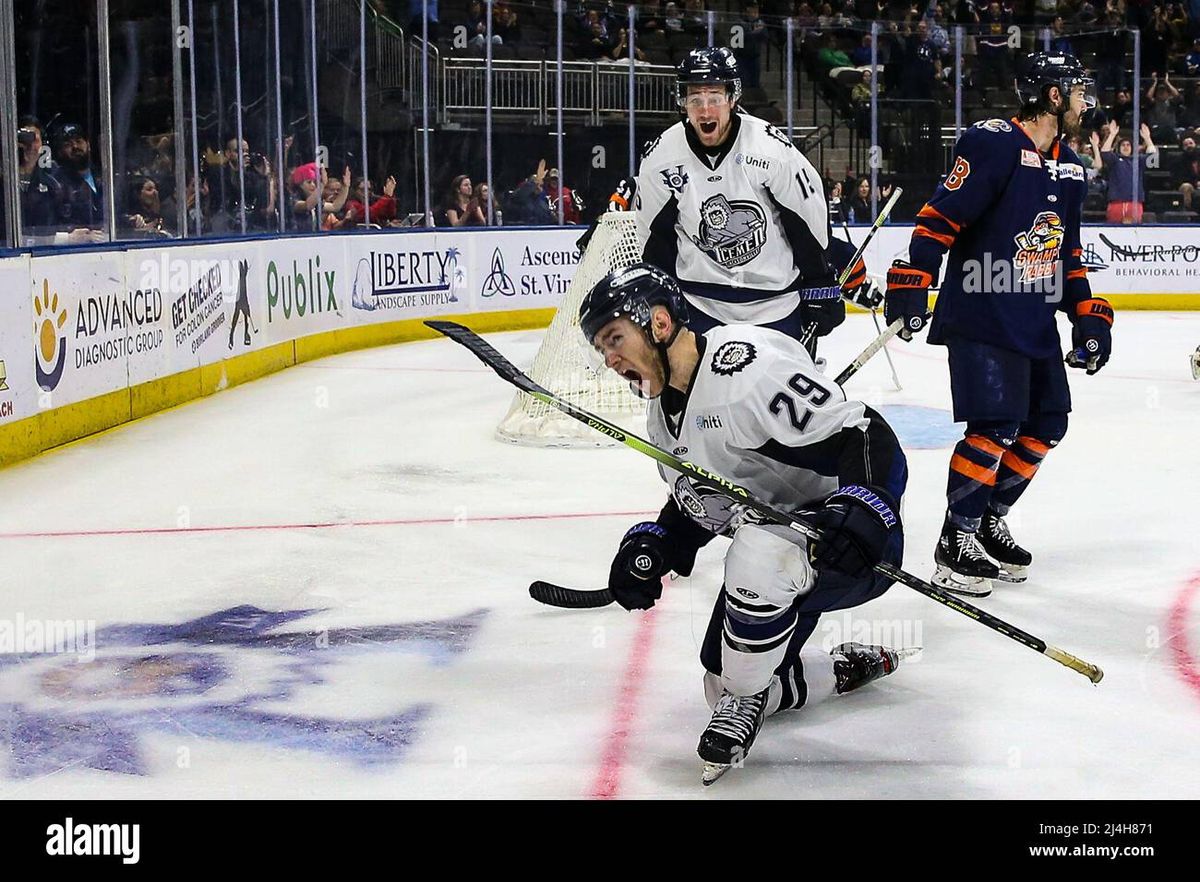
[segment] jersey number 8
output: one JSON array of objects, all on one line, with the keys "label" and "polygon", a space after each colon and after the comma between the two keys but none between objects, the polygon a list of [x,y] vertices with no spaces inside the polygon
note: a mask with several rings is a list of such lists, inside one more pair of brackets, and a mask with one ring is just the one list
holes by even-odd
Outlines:
[{"label": "jersey number 8", "polygon": [[[787,386],[814,407],[821,407],[831,398],[831,392],[801,373],[797,373],[789,379]],[[773,396],[768,408],[774,416],[786,409],[790,423],[798,431],[803,432],[812,418],[812,411],[805,408],[802,418],[798,416],[796,403],[793,397],[782,391]]]}]

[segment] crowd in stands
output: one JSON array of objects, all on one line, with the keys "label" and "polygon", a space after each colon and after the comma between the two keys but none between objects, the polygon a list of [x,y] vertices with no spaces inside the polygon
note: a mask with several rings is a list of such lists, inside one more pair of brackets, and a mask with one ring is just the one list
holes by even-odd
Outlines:
[{"label": "crowd in stands", "polygon": [[[634,61],[668,65],[708,38],[710,8],[718,12],[717,41],[738,27],[736,47],[746,91],[758,91],[765,58],[783,44],[785,19],[795,24],[799,64],[804,65],[843,124],[864,135],[872,96],[946,107],[960,84],[966,122],[1015,111],[1011,82],[1025,53],[1036,46],[1079,55],[1095,75],[1104,117],[1076,143],[1090,180],[1086,220],[1136,223],[1145,220],[1143,210],[1186,221],[1200,216],[1200,0],[852,0],[653,0],[636,4]],[[116,177],[119,238],[176,236],[179,201],[184,202],[191,235],[197,235],[191,217],[199,209],[202,236],[275,231],[284,230],[351,230],[370,222],[375,227],[425,224],[420,205],[399,206],[396,177],[386,176],[381,187],[351,167],[322,168],[288,134],[283,144],[283,172],[275,168],[275,147],[232,138],[205,148],[198,173],[187,160],[184,193],[176,192],[176,147],[171,133],[144,136],[122,154],[125,167]],[[104,179],[93,148],[98,133],[58,116],[46,124],[28,115],[20,119],[17,136],[23,230],[28,243],[81,244],[105,240]],[[479,54],[490,46],[498,57],[553,57],[554,4],[548,0],[498,0],[490,6],[479,0],[439,5],[438,0],[371,0],[372,5],[418,33],[426,15],[431,38],[450,51]],[[542,161],[530,175],[497,188],[464,173],[434,184],[449,191],[434,197],[431,213],[434,225],[542,225],[583,220],[583,197]],[[567,58],[619,62],[628,59],[628,7],[608,0],[581,0],[565,14]],[[835,223],[870,223],[870,180],[848,168],[844,174],[825,173]],[[1132,80],[1133,30],[1140,31],[1143,78]],[[954,29],[964,25],[963,67],[956,75]],[[892,185],[893,168],[880,176],[879,204]],[[1140,131],[1133,132],[1133,97],[1140,97]],[[1024,30],[1020,41],[1011,38],[1013,24]],[[885,144],[885,164],[894,161]],[[1134,192],[1134,163],[1140,179]]]}]

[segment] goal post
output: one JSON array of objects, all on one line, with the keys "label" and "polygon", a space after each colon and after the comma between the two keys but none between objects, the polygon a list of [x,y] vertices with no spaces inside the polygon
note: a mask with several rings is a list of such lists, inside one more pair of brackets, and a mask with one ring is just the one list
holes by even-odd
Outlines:
[{"label": "goal post", "polygon": [[[630,392],[627,381],[597,363],[590,355],[579,324],[578,312],[583,299],[595,284],[611,271],[641,261],[643,248],[632,212],[608,212],[600,220],[577,267],[569,287],[544,337],[529,373],[535,382],[578,407],[608,418],[645,414],[645,403]],[[525,445],[574,447],[611,446],[614,442],[523,392],[518,392],[507,414],[497,427],[496,436],[501,440]]]}]

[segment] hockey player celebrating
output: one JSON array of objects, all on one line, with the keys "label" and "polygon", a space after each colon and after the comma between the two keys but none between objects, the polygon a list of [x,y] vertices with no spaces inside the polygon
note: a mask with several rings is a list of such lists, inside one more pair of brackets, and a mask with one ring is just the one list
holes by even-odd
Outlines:
[{"label": "hockey player celebrating", "polygon": [[885,592],[892,582],[871,570],[880,560],[899,564],[904,546],[898,506],[907,480],[906,460],[893,432],[879,414],[860,402],[848,401],[839,386],[821,378],[804,346],[776,330],[751,326],[719,326],[697,334],[681,289],[667,273],[644,263],[610,273],[587,294],[580,308],[581,330],[607,364],[649,399],[648,436],[658,447],[686,452],[690,462],[736,480],[767,504],[799,513],[823,534],[813,543],[791,529],[760,523],[732,500],[695,485],[685,476],[659,467],[672,492],[656,521],[636,524],[625,534],[611,567],[609,587],[625,609],[649,609],[661,595],[661,576],[670,571],[689,576],[699,549],[719,533],[733,538],[725,559],[724,586],[716,602],[701,651],[707,699],[714,712],[698,746],[708,784],[747,754],[766,716],[849,691],[893,671],[906,652],[854,643],[841,644],[830,653],[802,649],[823,611],[855,607]]},{"label": "hockey player celebrating", "polygon": [[701,333],[718,324],[754,324],[770,327],[807,342],[832,330],[845,319],[844,295],[869,308],[878,304],[860,260],[843,291],[836,283],[834,273],[848,262],[844,253],[831,265],[828,209],[820,176],[784,133],[737,107],[742,88],[737,62],[727,48],[693,49],[678,66],[677,99],[686,116],[646,146],[636,180],[635,210],[646,261],[670,272],[677,278],[690,306],[693,328]]},{"label": "hockey player celebrating", "polygon": [[1067,364],[1094,374],[1110,359],[1113,310],[1104,299],[1093,297],[1081,259],[1080,218],[1087,187],[1083,167],[1065,141],[1079,132],[1081,115],[1096,104],[1092,80],[1074,56],[1033,53],[1017,86],[1021,109],[1013,120],[992,119],[977,123],[958,140],[953,168],[918,215],[907,261],[896,261],[887,276],[886,320],[905,319],[904,340],[923,327],[928,295],[948,250],[949,256],[930,330],[929,342],[947,346],[955,421],[966,423],[965,437],[957,444],[950,462],[947,515],[935,553],[935,584],[976,597],[990,593],[992,580],[1023,581],[1033,556],[1014,541],[1004,520],[1050,451],[1066,434],[1070,395],[1055,318],[1056,309],[1066,312],[1074,326]]}]

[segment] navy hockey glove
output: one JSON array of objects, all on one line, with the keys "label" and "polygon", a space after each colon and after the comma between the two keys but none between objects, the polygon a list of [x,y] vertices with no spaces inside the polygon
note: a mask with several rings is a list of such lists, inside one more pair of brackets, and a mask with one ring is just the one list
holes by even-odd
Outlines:
[{"label": "navy hockey glove", "polygon": [[1069,367],[1086,369],[1089,375],[1096,374],[1107,362],[1111,354],[1111,328],[1115,315],[1110,304],[1102,298],[1092,298],[1076,304],[1072,335],[1072,349],[1065,358]]},{"label": "navy hockey glove", "polygon": [[885,320],[890,326],[896,319],[904,319],[904,326],[897,335],[907,342],[925,326],[928,309],[928,292],[934,280],[931,274],[912,266],[906,261],[897,259],[887,273],[887,288],[885,300]]},{"label": "navy hockey glove", "polygon": [[667,530],[655,522],[643,522],[632,527],[625,535],[611,566],[608,586],[618,603],[627,610],[651,608],[662,593],[661,576],[668,571],[667,554]]},{"label": "navy hockey glove", "polygon": [[883,300],[883,296],[872,284],[868,278],[865,262],[860,257],[841,286],[841,296],[848,301],[869,310],[877,308]]},{"label": "navy hockey glove", "polygon": [[856,578],[865,578],[882,559],[892,531],[899,528],[899,519],[895,512],[895,505],[888,493],[880,488],[848,485],[834,492],[819,510],[803,513],[805,520],[822,532],[822,540],[809,542],[809,559],[814,568],[832,570]]}]

